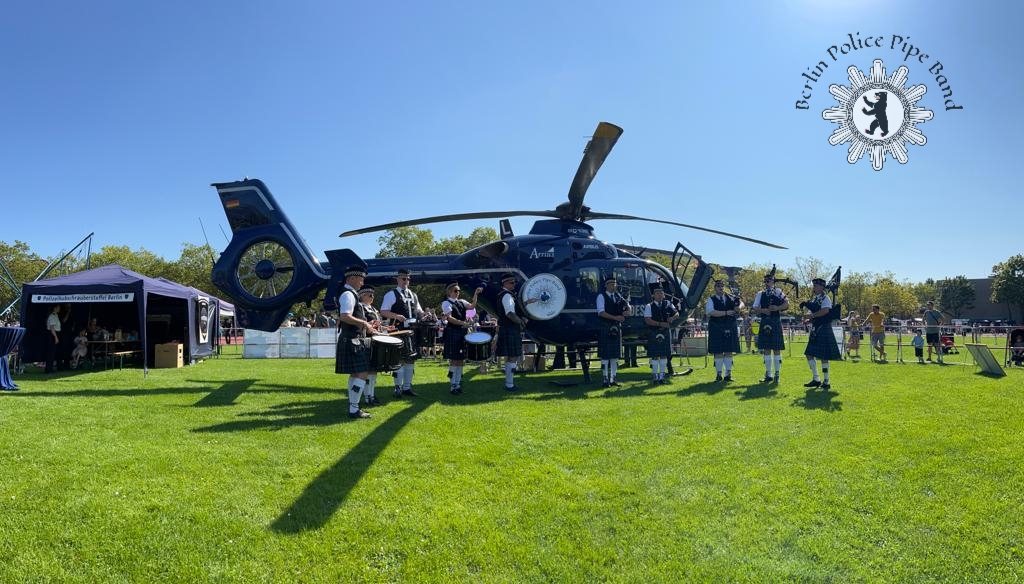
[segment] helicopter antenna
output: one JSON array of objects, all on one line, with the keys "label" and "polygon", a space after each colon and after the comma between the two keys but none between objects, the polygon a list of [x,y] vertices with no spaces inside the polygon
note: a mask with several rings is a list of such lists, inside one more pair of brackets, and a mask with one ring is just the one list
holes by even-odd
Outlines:
[{"label": "helicopter antenna", "polygon": [[209,242],[201,216],[198,219],[203,233],[206,244],[207,249],[210,253],[211,257],[211,267],[216,263],[216,259],[213,253],[213,249]]},{"label": "helicopter antenna", "polygon": [[230,243],[230,240],[223,229],[222,225],[218,223],[218,227],[220,230],[227,243]]}]

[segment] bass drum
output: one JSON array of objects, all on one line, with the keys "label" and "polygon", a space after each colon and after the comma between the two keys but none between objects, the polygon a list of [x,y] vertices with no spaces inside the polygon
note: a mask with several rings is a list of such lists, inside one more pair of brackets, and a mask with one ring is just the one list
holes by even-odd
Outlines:
[{"label": "bass drum", "polygon": [[[520,300],[529,318],[533,320],[544,321],[552,319],[559,315],[565,307],[567,299],[567,293],[564,283],[556,276],[549,273],[541,273],[534,276],[525,282],[520,291]],[[526,302],[533,299],[538,301],[528,304]]]},{"label": "bass drum", "polygon": [[491,345],[492,335],[482,332],[467,333],[465,338],[467,351],[467,360],[472,361],[485,361],[491,358]]},{"label": "bass drum", "polygon": [[400,338],[381,335],[376,335],[371,338],[371,345],[370,368],[374,371],[393,371],[397,369],[400,363],[403,350],[405,345]]}]

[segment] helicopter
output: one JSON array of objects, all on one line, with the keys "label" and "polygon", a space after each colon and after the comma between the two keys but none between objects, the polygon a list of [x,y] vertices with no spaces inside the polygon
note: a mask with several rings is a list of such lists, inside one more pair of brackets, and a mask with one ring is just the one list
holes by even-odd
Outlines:
[{"label": "helicopter", "polygon": [[[653,286],[660,286],[679,311],[678,325],[686,322],[687,313],[696,307],[715,270],[681,243],[676,243],[669,268],[597,239],[590,221],[605,219],[645,221],[705,231],[783,250],[779,245],[723,231],[673,221],[594,211],[583,204],[587,189],[624,130],[613,124],[601,122],[588,142],[566,200],[552,210],[471,212],[400,221],[346,231],[341,237],[438,222],[492,218],[500,219],[500,239],[460,254],[362,259],[349,248],[326,251],[327,264],[321,264],[262,181],[254,179],[212,184],[219,194],[233,237],[212,268],[212,282],[234,301],[241,326],[267,331],[276,330],[294,303],[313,301],[326,286],[324,310],[334,310],[347,267],[357,265],[367,271],[366,283],[372,285],[390,284],[400,269],[409,269],[416,283],[446,284],[455,281],[470,289],[484,288],[477,302],[488,312],[495,315],[501,276],[512,272],[522,283],[517,296],[528,318],[526,334],[540,343],[577,347],[596,343],[602,322],[595,309],[595,299],[607,277],[616,276],[620,293],[627,297],[633,310],[621,325],[622,342],[637,342],[647,335],[642,310],[652,299]],[[507,218],[517,216],[540,216],[528,234],[515,235]]]}]

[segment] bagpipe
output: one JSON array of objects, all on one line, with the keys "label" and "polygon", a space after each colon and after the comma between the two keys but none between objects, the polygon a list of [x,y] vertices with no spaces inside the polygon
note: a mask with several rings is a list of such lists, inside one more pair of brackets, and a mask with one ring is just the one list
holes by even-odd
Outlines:
[{"label": "bagpipe", "polygon": [[[616,292],[611,298],[613,310],[617,311],[617,315],[628,316],[629,301],[626,297]],[[613,337],[618,337],[621,333],[620,323],[617,322],[608,328],[608,334]],[[606,311],[610,314],[615,314],[615,312],[609,311],[606,306]]]},{"label": "bagpipe", "polygon": [[[828,322],[841,319],[841,305],[836,302],[836,296],[841,283],[841,265],[835,272],[824,286],[825,291],[831,294],[832,304],[828,314],[814,319],[815,325],[820,323],[817,321]],[[821,303],[814,300],[800,302],[800,308],[805,308],[812,313],[818,312],[821,308]]]}]

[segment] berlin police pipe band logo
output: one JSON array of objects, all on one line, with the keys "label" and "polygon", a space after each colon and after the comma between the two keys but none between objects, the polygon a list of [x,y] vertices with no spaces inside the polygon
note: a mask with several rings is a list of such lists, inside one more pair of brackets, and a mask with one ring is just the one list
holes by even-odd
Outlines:
[{"label": "berlin police pipe band logo", "polygon": [[[882,170],[887,152],[903,165],[909,160],[906,143],[923,147],[928,140],[917,126],[933,118],[935,113],[916,104],[928,92],[924,83],[905,87],[911,74],[907,65],[900,65],[892,75],[888,77],[882,59],[874,59],[868,74],[864,74],[856,65],[850,65],[847,70],[850,85],[829,85],[829,93],[840,103],[822,111],[822,118],[839,126],[827,140],[834,146],[851,142],[847,159],[851,165],[868,153],[875,171]],[[856,51],[868,52],[884,47],[885,36],[860,38],[858,31],[856,39],[852,33],[847,35],[851,42],[831,46],[826,51],[832,62]],[[809,82],[817,83],[830,64],[823,60],[807,73],[800,74],[807,80],[801,93],[802,100],[796,100],[796,110],[807,110],[814,89]],[[944,68],[937,59],[928,70],[934,77],[943,98],[946,111],[964,109],[952,101],[952,89],[947,78],[940,73]],[[914,61],[925,64],[929,56],[900,36],[893,35],[889,44],[891,50],[899,50],[903,55],[903,62]]]}]

